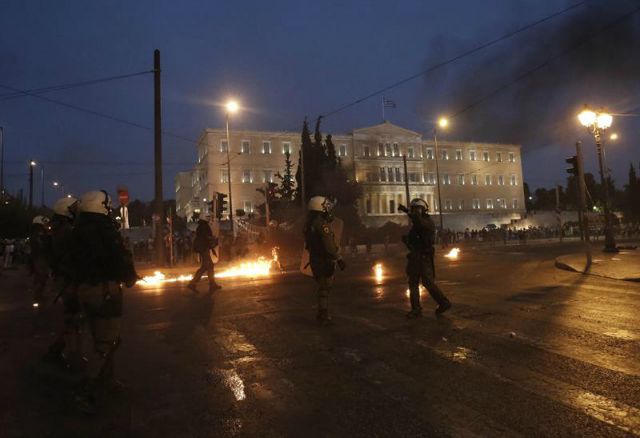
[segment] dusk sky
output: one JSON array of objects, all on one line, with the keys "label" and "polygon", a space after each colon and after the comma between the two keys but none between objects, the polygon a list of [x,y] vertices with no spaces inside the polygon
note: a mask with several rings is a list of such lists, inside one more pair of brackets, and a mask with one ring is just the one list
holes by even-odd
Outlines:
[{"label": "dusk sky", "polygon": [[[26,90],[151,70],[154,48],[162,53],[163,129],[186,139],[164,136],[164,194],[173,199],[175,172],[188,169],[195,162],[195,140],[205,127],[223,127],[223,110],[217,105],[232,96],[245,107],[232,121],[232,129],[299,130],[305,115],[313,119],[460,53],[580,2],[551,0],[355,1],[130,1],[105,2],[5,0],[0,17],[0,86]],[[519,82],[456,117],[444,140],[514,141],[523,145],[525,179],[533,188],[565,182],[564,157],[572,155],[575,139],[583,140],[589,171],[596,172],[594,141],[578,123],[574,116],[583,103],[608,107],[614,113],[640,113],[639,57],[638,12],[601,34],[585,46],[561,56],[563,49],[588,35],[592,22],[603,26],[639,6],[632,0],[590,1],[527,32],[385,92],[398,106],[386,112],[389,121],[429,135],[429,122],[441,114],[453,114],[474,103],[556,54],[559,58]],[[153,191],[153,132],[60,106],[34,97],[5,98],[12,90],[0,87],[0,124],[5,130],[5,184],[11,193],[27,186],[27,163],[30,158],[44,166],[48,205],[55,199],[51,181],[61,181],[72,194],[103,188],[114,193],[117,184],[128,185],[132,197],[150,201]],[[151,128],[153,124],[153,83],[151,73],[121,80],[44,94],[51,98]],[[613,129],[621,138],[608,146],[607,157],[619,186],[625,182],[629,163],[640,163],[638,143],[640,116],[615,116]],[[340,133],[381,122],[380,94],[326,119],[323,132]],[[36,201],[40,202],[38,181]],[[592,58],[589,50],[599,50]]]}]

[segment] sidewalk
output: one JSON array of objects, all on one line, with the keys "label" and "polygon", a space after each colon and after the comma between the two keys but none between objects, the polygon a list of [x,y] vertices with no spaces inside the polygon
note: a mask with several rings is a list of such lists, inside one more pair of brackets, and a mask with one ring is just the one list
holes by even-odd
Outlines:
[{"label": "sidewalk", "polygon": [[588,272],[584,272],[586,267],[586,255],[583,253],[578,253],[557,257],[555,261],[556,268],[619,280],[636,281],[640,281],[640,249],[622,249],[618,254],[603,253],[599,247],[593,249],[592,264]]}]

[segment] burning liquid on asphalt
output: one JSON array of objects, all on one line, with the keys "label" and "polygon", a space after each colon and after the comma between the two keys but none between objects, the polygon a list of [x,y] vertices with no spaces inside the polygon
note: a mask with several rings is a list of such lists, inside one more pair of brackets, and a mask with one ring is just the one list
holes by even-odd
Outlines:
[{"label": "burning liquid on asphalt", "polygon": [[[239,277],[250,278],[267,277],[271,275],[271,269],[279,266],[277,251],[277,250],[272,251],[272,259],[267,259],[261,256],[256,260],[243,261],[238,264],[232,265],[223,270],[215,273],[215,278],[234,278]],[[161,271],[155,271],[152,275],[144,277],[136,283],[139,285],[150,287],[160,285],[166,283],[182,283],[191,281],[193,277],[191,274],[184,274],[173,277],[169,277]]]},{"label": "burning liquid on asphalt", "polygon": [[383,267],[381,263],[377,263],[379,264],[374,265],[373,269],[375,274],[375,278],[376,284],[381,284],[383,279]]},{"label": "burning liquid on asphalt", "polygon": [[460,252],[460,249],[456,247],[457,248],[452,248],[446,255],[445,253],[445,257],[450,259],[453,260],[457,260],[459,256]]}]

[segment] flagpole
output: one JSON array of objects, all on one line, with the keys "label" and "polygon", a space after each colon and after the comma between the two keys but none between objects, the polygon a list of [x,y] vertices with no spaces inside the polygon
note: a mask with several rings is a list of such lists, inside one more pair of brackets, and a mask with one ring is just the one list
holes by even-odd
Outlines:
[{"label": "flagpole", "polygon": [[383,95],[382,97],[382,121],[384,124],[385,120],[385,99]]}]

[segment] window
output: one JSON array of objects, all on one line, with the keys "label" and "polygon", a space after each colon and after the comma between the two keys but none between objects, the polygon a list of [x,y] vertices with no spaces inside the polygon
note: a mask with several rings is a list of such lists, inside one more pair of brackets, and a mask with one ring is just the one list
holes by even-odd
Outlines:
[{"label": "window", "polygon": [[269,141],[263,141],[262,144],[262,153],[265,154],[271,154],[271,142]]},{"label": "window", "polygon": [[501,152],[497,152],[496,155],[496,161],[498,162],[502,162],[502,154]]},{"label": "window", "polygon": [[473,174],[475,175],[471,175],[471,185],[476,185],[478,184],[477,179],[477,175]]},{"label": "window", "polygon": [[252,181],[252,179],[251,170],[245,170],[243,171],[243,175],[242,182],[245,183],[251,183]]},{"label": "window", "polygon": [[457,177],[457,184],[460,185],[464,185],[465,183],[465,181],[464,174],[458,174]]},{"label": "window", "polygon": [[386,143],[385,146],[385,156],[392,156],[392,148],[390,143]]},{"label": "window", "polygon": [[436,183],[435,174],[433,173],[427,173],[426,176],[426,183],[429,184],[434,184]]},{"label": "window", "polygon": [[386,169],[384,167],[380,167],[380,181],[382,182],[386,182]]},{"label": "window", "polygon": [[389,182],[393,182],[394,181],[393,176],[393,169],[391,168],[387,168],[387,179]]},{"label": "window", "polygon": [[463,159],[462,149],[457,149],[456,152],[456,160],[459,161]]},{"label": "window", "polygon": [[448,150],[446,149],[442,149],[441,152],[441,160],[448,160],[449,158],[448,154]]},{"label": "window", "polygon": [[510,152],[509,155],[509,162],[511,163],[515,163],[515,154],[512,152]]},{"label": "window", "polygon": [[341,157],[343,157],[347,156],[347,145],[343,144],[342,143],[339,147],[338,155]]},{"label": "window", "polygon": [[469,156],[471,161],[476,161],[477,157],[476,156],[476,151],[472,151],[474,150],[470,151],[469,152]]},{"label": "window", "polygon": [[490,161],[489,152],[487,151],[483,151],[483,161],[487,162]]},{"label": "window", "polygon": [[272,183],[273,181],[273,172],[270,170],[264,170],[263,181],[265,183]]},{"label": "window", "polygon": [[252,201],[245,200],[243,204],[244,204],[244,210],[246,214],[254,213],[253,212],[253,206]]},{"label": "window", "polygon": [[433,160],[434,158],[434,150],[431,148],[427,148],[426,151],[426,158],[429,160]]},{"label": "window", "polygon": [[458,203],[458,210],[463,210],[464,208],[464,200],[459,200]]},{"label": "window", "polygon": [[445,200],[445,205],[444,209],[447,210],[451,210],[453,209],[452,204],[452,200],[448,199]]},{"label": "window", "polygon": [[363,157],[371,157],[371,153],[370,148],[368,145],[364,145],[362,151],[363,151],[362,153]]},{"label": "window", "polygon": [[414,147],[410,146],[407,149],[407,157],[411,159],[415,158],[415,152]]},{"label": "window", "polygon": [[377,182],[379,181],[379,177],[377,173],[375,172],[367,172],[366,175],[366,181],[369,182]]},{"label": "window", "polygon": [[450,175],[448,174],[444,174],[442,178],[443,181],[441,182],[445,185],[450,185],[451,183]]},{"label": "window", "polygon": [[227,152],[228,148],[228,142],[225,138],[225,140],[221,140],[220,145],[220,152]]},{"label": "window", "polygon": [[485,175],[485,185],[490,185],[492,184],[491,175]]},{"label": "window", "polygon": [[499,175],[498,178],[498,185],[503,186],[504,186],[504,177],[503,175]]},{"label": "window", "polygon": [[397,182],[401,182],[402,180],[400,170],[400,168],[395,168],[395,181]]},{"label": "window", "polygon": [[220,170],[220,182],[223,183],[227,183],[229,182],[228,173],[227,169],[222,169],[224,170]]},{"label": "window", "polygon": [[249,154],[250,152],[250,142],[246,140],[243,140],[241,143],[241,153],[244,154]]},{"label": "window", "polygon": [[289,153],[290,155],[291,153],[291,143],[289,142],[283,142],[282,145],[283,154]]},{"label": "window", "polygon": [[518,209],[518,199],[513,199],[512,202],[512,208],[514,209]]},{"label": "window", "polygon": [[493,200],[491,199],[487,199],[486,202],[486,208],[489,209],[493,209]]},{"label": "window", "polygon": [[497,201],[497,207],[500,208],[505,209],[507,208],[506,201],[504,198],[499,198],[495,201]]},{"label": "window", "polygon": [[480,209],[480,200],[478,199],[473,199],[472,202],[472,208],[475,209]]},{"label": "window", "polygon": [[516,186],[517,184],[516,176],[517,175],[514,174],[510,175],[510,185],[512,186]]},{"label": "window", "polygon": [[384,156],[384,145],[381,143],[379,143],[378,146],[378,156]]},{"label": "window", "polygon": [[414,172],[410,172],[409,175],[409,181],[415,183],[420,182],[419,175],[419,173]]},{"label": "window", "polygon": [[398,143],[393,143],[393,156],[400,156],[399,146]]},{"label": "window", "polygon": [[372,202],[370,198],[367,198],[366,201],[366,212],[367,214],[371,214],[372,212]]},{"label": "window", "polygon": [[390,199],[389,202],[389,213],[394,214],[392,213],[396,213],[395,202],[395,200],[394,199]]}]

